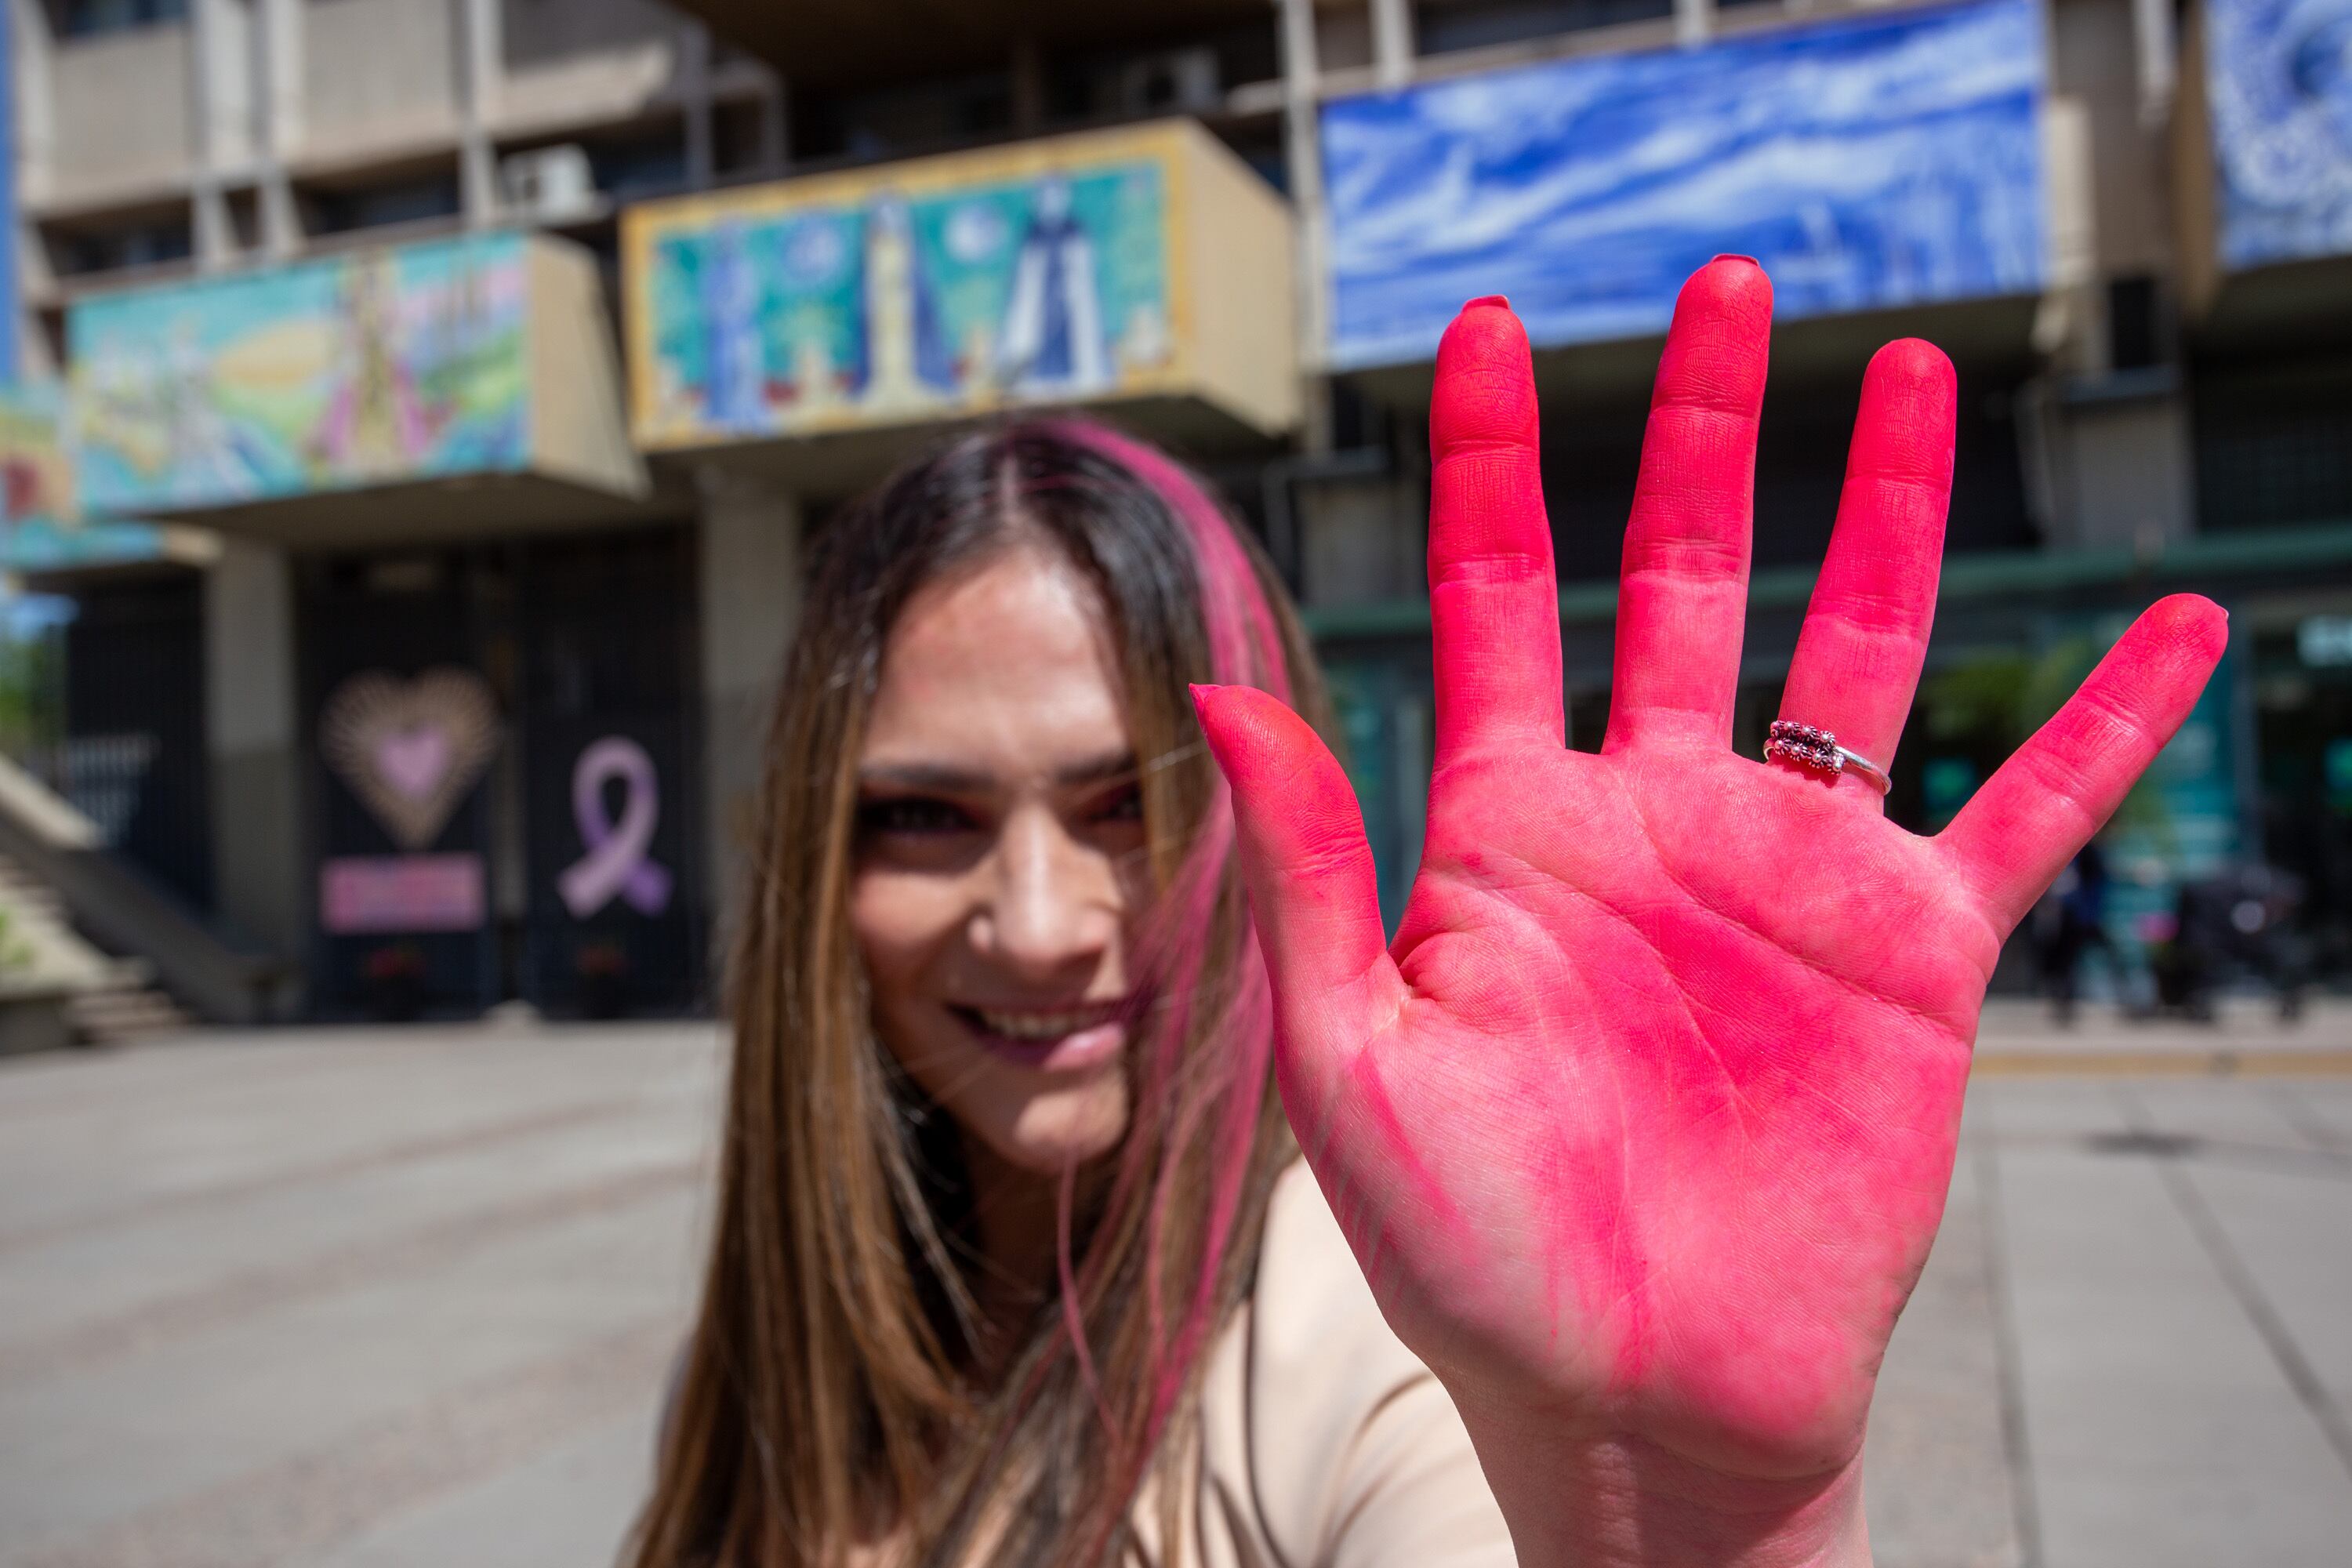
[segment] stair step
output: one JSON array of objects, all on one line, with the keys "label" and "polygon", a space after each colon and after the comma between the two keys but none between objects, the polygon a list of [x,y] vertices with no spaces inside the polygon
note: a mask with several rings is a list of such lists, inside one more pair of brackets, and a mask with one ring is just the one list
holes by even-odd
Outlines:
[{"label": "stair step", "polygon": [[164,994],[151,988],[89,993],[68,1004],[67,1014],[79,1037],[92,1044],[118,1044],[179,1031],[190,1027],[190,1019]]}]

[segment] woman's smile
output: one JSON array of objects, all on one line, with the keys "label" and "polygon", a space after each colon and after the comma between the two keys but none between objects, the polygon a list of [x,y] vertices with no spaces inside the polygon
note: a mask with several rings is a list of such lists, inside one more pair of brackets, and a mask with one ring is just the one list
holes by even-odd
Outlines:
[{"label": "woman's smile", "polygon": [[1090,1069],[1116,1057],[1125,1047],[1132,1008],[1127,997],[1106,1001],[1065,1003],[1048,1006],[947,1004],[948,1009],[981,1046],[998,1056],[1021,1065],[1049,1071],[1066,1072]]}]

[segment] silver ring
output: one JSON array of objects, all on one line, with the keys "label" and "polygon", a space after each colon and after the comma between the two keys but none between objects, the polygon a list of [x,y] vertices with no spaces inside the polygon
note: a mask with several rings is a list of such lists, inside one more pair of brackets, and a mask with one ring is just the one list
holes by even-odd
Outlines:
[{"label": "silver ring", "polygon": [[1777,719],[1769,726],[1764,754],[1768,760],[1784,761],[1832,776],[1851,773],[1862,778],[1884,797],[1892,787],[1887,773],[1875,763],[1839,743],[1833,732],[1809,725]]}]

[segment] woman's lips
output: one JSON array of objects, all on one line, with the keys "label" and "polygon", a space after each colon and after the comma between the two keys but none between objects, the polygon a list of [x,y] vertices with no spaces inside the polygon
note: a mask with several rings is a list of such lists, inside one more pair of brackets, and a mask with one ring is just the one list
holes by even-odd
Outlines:
[{"label": "woman's lips", "polygon": [[995,1055],[1025,1067],[1052,1071],[1077,1071],[1091,1068],[1116,1056],[1125,1043],[1129,1005],[1123,1001],[1052,1008],[1000,1008],[950,1004],[949,1010],[980,1045]]}]

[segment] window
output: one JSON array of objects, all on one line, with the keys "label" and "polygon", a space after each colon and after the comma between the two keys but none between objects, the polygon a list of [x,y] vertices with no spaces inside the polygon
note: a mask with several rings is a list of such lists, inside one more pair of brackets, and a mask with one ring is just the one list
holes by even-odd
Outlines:
[{"label": "window", "polygon": [[188,12],[188,0],[62,0],[58,11],[58,33],[67,37],[94,37],[152,25],[184,21]]},{"label": "window", "polygon": [[52,251],[56,271],[63,277],[165,264],[186,259],[192,253],[192,231],[189,217],[184,216],[97,229],[58,232],[54,237]]},{"label": "window", "polygon": [[394,184],[350,190],[314,190],[308,193],[312,233],[328,234],[451,216],[460,210],[457,179],[454,173]]},{"label": "window", "polygon": [[1429,54],[1495,46],[1628,22],[1665,17],[1673,14],[1673,0],[1484,0],[1467,4],[1423,5],[1417,8],[1415,29],[1419,49]]},{"label": "window", "polygon": [[584,142],[597,192],[609,199],[622,201],[681,190],[687,184],[686,148],[682,125],[654,136],[626,141]]}]

